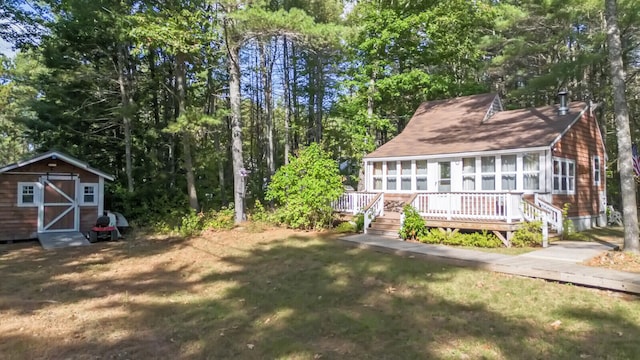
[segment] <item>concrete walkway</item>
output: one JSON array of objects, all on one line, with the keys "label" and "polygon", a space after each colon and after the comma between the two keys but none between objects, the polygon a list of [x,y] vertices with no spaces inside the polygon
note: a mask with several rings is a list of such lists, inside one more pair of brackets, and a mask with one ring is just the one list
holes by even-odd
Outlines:
[{"label": "concrete walkway", "polygon": [[453,265],[478,268],[503,273],[569,283],[640,294],[640,274],[619,271],[581,265],[581,263],[606,251],[614,249],[617,245],[595,242],[558,241],[546,248],[520,255],[506,255],[444,246],[402,241],[397,239],[387,237],[359,234],[340,238],[345,242],[351,245],[404,255],[414,255]]}]

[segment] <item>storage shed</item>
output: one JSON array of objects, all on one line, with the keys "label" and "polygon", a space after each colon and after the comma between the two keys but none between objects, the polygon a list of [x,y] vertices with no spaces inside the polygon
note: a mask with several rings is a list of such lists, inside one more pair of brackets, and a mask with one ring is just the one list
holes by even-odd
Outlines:
[{"label": "storage shed", "polygon": [[114,180],[113,176],[91,167],[85,162],[58,151],[51,151],[0,168],[0,241],[7,241],[36,238],[45,234],[68,233],[85,233],[94,225],[97,218],[104,210],[104,180]]}]

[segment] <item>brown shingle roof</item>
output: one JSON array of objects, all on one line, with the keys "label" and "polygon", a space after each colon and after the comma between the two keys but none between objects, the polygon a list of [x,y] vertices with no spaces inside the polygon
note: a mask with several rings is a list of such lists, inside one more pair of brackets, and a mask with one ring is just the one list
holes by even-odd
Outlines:
[{"label": "brown shingle roof", "polygon": [[586,106],[583,102],[571,103],[568,115],[558,116],[557,106],[549,106],[498,112],[483,122],[488,111],[496,97],[496,94],[483,94],[422,103],[416,111],[404,130],[397,136],[365,157],[370,158],[450,154],[548,146],[568,128]]}]

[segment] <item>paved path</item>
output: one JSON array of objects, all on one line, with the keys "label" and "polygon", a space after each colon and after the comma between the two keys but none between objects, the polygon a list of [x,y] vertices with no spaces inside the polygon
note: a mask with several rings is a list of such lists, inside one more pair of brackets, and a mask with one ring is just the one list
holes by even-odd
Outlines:
[{"label": "paved path", "polygon": [[454,265],[478,268],[503,273],[570,283],[626,292],[640,294],[640,274],[619,271],[587,266],[578,264],[584,261],[616,247],[616,245],[597,242],[582,242],[562,241],[554,242],[550,247],[519,255],[508,255],[413,242],[407,242],[387,237],[359,234],[340,238],[345,242],[356,246],[405,255],[414,255]]}]

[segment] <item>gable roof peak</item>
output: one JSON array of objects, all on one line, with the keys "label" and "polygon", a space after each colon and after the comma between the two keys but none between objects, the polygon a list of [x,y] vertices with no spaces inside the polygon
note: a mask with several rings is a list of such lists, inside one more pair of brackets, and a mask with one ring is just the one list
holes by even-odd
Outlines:
[{"label": "gable roof peak", "polygon": [[502,111],[504,110],[502,102],[499,95],[496,94],[487,111],[484,117],[481,122],[483,124],[486,122],[497,113]]}]

